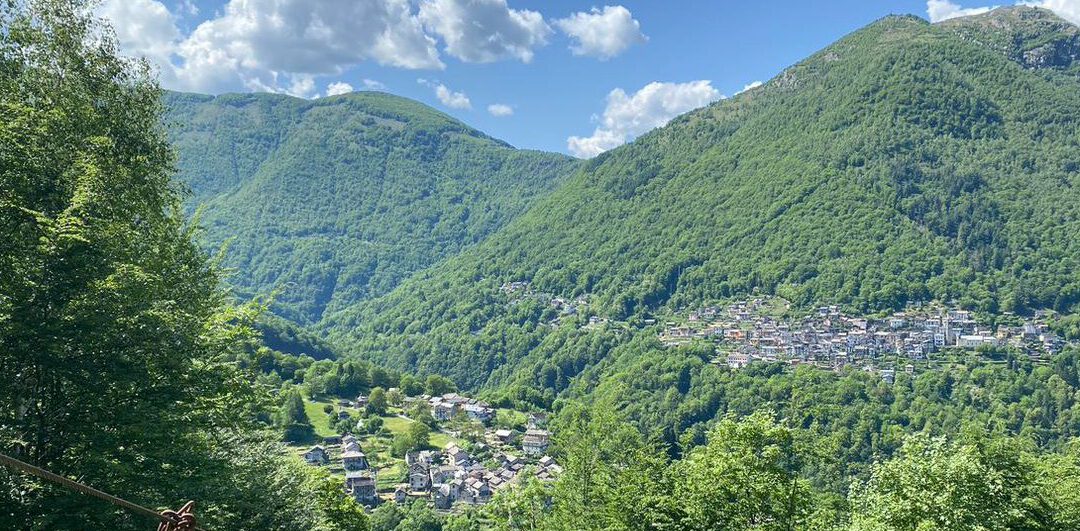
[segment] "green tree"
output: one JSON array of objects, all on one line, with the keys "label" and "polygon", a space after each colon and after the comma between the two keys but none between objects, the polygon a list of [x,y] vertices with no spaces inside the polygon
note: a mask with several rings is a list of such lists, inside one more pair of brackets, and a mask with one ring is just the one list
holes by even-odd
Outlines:
[{"label": "green tree", "polygon": [[981,439],[966,443],[950,443],[941,438],[915,434],[907,440],[898,456],[875,466],[869,479],[853,488],[851,496],[853,530],[903,529],[920,530],[947,529],[960,531],[971,530],[1055,530],[1047,501],[1039,488],[1035,463],[1030,454],[1018,442],[1001,439]]},{"label": "green tree", "polygon": [[404,400],[404,396],[400,389],[394,388],[388,390],[386,394],[386,399],[389,404],[398,407],[402,405]]},{"label": "green tree", "polygon": [[456,389],[452,381],[440,375],[432,374],[427,377],[425,387],[426,393],[433,396],[438,396],[455,391]]},{"label": "green tree", "polygon": [[[180,213],[180,188],[170,181],[174,158],[161,124],[160,92],[146,63],[121,57],[111,31],[94,16],[94,2],[75,0],[2,0],[0,12],[0,271],[0,450],[149,507],[176,506],[195,498],[200,522],[210,529],[317,529],[329,526],[306,467],[261,433],[271,398],[250,384],[254,376],[231,361],[258,350],[252,325],[261,307],[230,307],[220,268],[196,245],[197,231]],[[0,481],[0,529],[146,529],[155,524],[92,498],[3,470]]]},{"label": "green tree", "polygon": [[319,479],[318,496],[318,501],[334,529],[338,531],[369,531],[371,528],[369,520],[363,506],[359,505],[351,496],[345,495],[340,487],[339,480],[329,477]]},{"label": "green tree", "polygon": [[311,440],[314,435],[314,429],[306,412],[303,398],[299,390],[291,387],[283,396],[282,404],[276,418],[276,423],[283,431],[284,440],[291,442],[305,442]]},{"label": "green tree", "polygon": [[805,480],[799,478],[799,459],[795,447],[794,433],[778,425],[768,415],[756,414],[742,420],[724,419],[709,433],[707,445],[695,449],[671,469],[676,478],[673,498],[679,509],[681,527],[685,529],[718,530],[760,529],[777,531],[804,528],[803,524],[809,514],[810,490]]},{"label": "green tree", "polygon": [[398,531],[442,531],[443,527],[442,519],[423,501],[416,501],[407,506],[404,517],[398,526]]},{"label": "green tree", "polygon": [[370,434],[376,434],[383,428],[384,422],[383,418],[378,416],[369,416],[362,420],[365,430]]},{"label": "green tree", "polygon": [[380,504],[372,513],[370,522],[372,531],[396,531],[400,523],[405,517],[404,511],[396,504]]},{"label": "green tree", "polygon": [[1040,490],[1044,493],[1046,506],[1052,509],[1049,515],[1053,520],[1049,528],[1056,529],[1080,529],[1080,444],[1072,442],[1063,454],[1047,456],[1038,460]]},{"label": "green tree", "polygon": [[409,425],[407,432],[395,436],[392,446],[392,451],[395,456],[402,457],[407,453],[413,451],[426,449],[431,447],[430,438],[430,428],[425,424],[421,422],[414,422]]},{"label": "green tree", "polygon": [[549,512],[548,507],[551,494],[550,489],[542,482],[535,478],[530,469],[525,469],[516,482],[506,487],[485,506],[481,509],[483,519],[492,523],[491,528],[496,531],[532,531],[544,529]]},{"label": "green tree", "polygon": [[379,415],[381,416],[386,414],[388,403],[386,391],[381,387],[375,387],[371,392],[368,398],[368,403],[366,407],[367,414]]},{"label": "green tree", "polygon": [[399,385],[402,391],[406,396],[416,396],[424,392],[424,383],[412,375],[406,374],[401,377]]},{"label": "green tree", "polygon": [[644,530],[670,523],[670,486],[666,482],[665,474],[667,459],[658,449],[643,440],[640,433],[617,415],[610,405],[598,404],[584,405],[575,403],[566,406],[560,411],[555,424],[557,455],[564,469],[554,489],[552,513],[544,524],[552,529],[573,530],[599,529]]}]

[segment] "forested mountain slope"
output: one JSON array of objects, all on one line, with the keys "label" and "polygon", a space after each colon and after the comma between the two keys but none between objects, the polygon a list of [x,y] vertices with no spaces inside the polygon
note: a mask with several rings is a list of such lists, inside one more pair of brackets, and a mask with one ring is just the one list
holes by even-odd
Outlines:
[{"label": "forested mountain slope", "polygon": [[179,154],[179,179],[192,190],[189,208],[202,205],[208,245],[214,247],[231,238],[225,264],[237,270],[231,281],[243,294],[264,293],[282,287],[274,311],[301,324],[316,322],[327,308],[339,308],[390,290],[404,278],[480,240],[520,213],[538,196],[551,190],[576,162],[561,155],[514,149],[418,102],[382,93],[362,92],[311,101],[274,94],[229,94],[216,97],[167,92],[165,121]]},{"label": "forested mountain slope", "polygon": [[569,378],[609,355],[613,345],[627,343],[625,335],[570,325],[548,326],[555,314],[547,303],[504,293],[499,287],[508,282],[529,281],[534,292],[591,299],[588,312],[630,320],[656,309],[679,307],[759,291],[777,293],[803,307],[818,303],[841,303],[856,311],[895,308],[910,300],[955,299],[967,307],[993,312],[1049,307],[1068,311],[1080,300],[1080,239],[1080,125],[1080,85],[1068,62],[1026,63],[1012,53],[1072,39],[1076,29],[1044,9],[1014,8],[935,27],[916,17],[887,17],[855,33],[781,73],[763,87],[690,113],[626,146],[594,158],[559,189],[481,245],[414,278],[384,298],[330,316],[326,326],[372,355],[397,365],[447,373],[465,387],[498,387],[514,381],[547,394],[564,389]]}]

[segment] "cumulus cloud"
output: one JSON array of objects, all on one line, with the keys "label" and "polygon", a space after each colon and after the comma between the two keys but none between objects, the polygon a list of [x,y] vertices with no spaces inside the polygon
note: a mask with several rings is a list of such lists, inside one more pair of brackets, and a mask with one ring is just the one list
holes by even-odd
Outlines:
[{"label": "cumulus cloud", "polygon": [[618,6],[604,6],[603,9],[594,8],[589,12],[577,12],[566,18],[555,21],[555,25],[574,40],[570,47],[573,54],[594,57],[605,60],[615,57],[636,43],[644,43],[648,38],[641,32],[639,22],[633,18],[630,11],[619,4]]},{"label": "cumulus cloud", "polygon": [[180,0],[177,5],[177,11],[183,15],[194,16],[198,15],[200,11],[198,7],[193,0]]},{"label": "cumulus cloud", "polygon": [[99,6],[97,14],[112,23],[118,42],[123,50],[144,57],[159,68],[164,83],[172,83],[175,79],[171,68],[172,56],[181,37],[181,33],[177,26],[174,16],[163,4],[156,0],[108,0]]},{"label": "cumulus cloud", "polygon": [[510,105],[498,103],[488,105],[487,109],[489,113],[493,116],[498,117],[505,117],[513,115],[514,111]]},{"label": "cumulus cloud", "polygon": [[445,85],[439,84],[435,89],[436,96],[441,103],[451,108],[462,109],[471,109],[471,102],[465,93],[461,92],[455,92],[448,89]]},{"label": "cumulus cloud", "polygon": [[313,77],[309,75],[296,75],[291,77],[290,85],[283,92],[297,97],[306,98],[313,98],[318,96],[315,87],[315,82]]},{"label": "cumulus cloud", "polygon": [[[216,16],[201,23],[186,36],[180,32],[173,13],[159,0],[105,0],[99,8],[99,14],[113,22],[121,47],[128,53],[146,57],[160,68],[163,85],[170,88],[215,92],[243,89],[311,94],[305,76],[333,75],[363,61],[410,69],[440,69],[444,67],[439,56],[436,39],[425,31],[410,0],[230,0]],[[181,2],[177,12],[191,12]]]},{"label": "cumulus cloud", "polygon": [[432,88],[437,99],[444,105],[451,108],[460,109],[472,109],[471,101],[464,92],[456,92],[451,90],[444,84],[422,78],[418,78],[418,83]]},{"label": "cumulus cloud", "polygon": [[354,91],[354,87],[350,84],[345,82],[336,82],[328,84],[326,91],[326,96],[333,96],[337,95],[346,94]]},{"label": "cumulus cloud", "polygon": [[927,5],[927,12],[931,22],[938,22],[954,18],[965,16],[975,15],[987,12],[995,8],[993,6],[987,7],[964,8],[957,4],[949,0],[928,0]]},{"label": "cumulus cloud", "polygon": [[505,0],[425,0],[420,4],[419,17],[426,29],[444,39],[446,53],[466,62],[486,63],[509,58],[515,58],[527,63],[531,61],[534,49],[547,44],[547,37],[552,31],[539,12],[510,9]]},{"label": "cumulus cloud", "polygon": [[179,77],[196,87],[220,90],[234,86],[238,76],[245,87],[282,86],[282,78],[293,74],[320,75],[340,73],[343,69],[365,60],[406,68],[442,68],[434,39],[426,35],[406,0],[230,0],[222,16],[202,23],[178,47],[178,54],[184,59],[177,69]]},{"label": "cumulus cloud", "polygon": [[572,136],[568,138],[568,150],[575,156],[589,158],[630,141],[635,137],[652,129],[664,125],[676,116],[724,97],[706,79],[684,83],[652,82],[630,96],[620,88],[613,89],[608,95],[605,109],[592,136],[586,137]]},{"label": "cumulus cloud", "polygon": [[736,95],[741,94],[750,90],[763,86],[764,84],[762,81],[758,80],[750,83],[744,86],[742,90],[736,92]]},{"label": "cumulus cloud", "polygon": [[1056,14],[1074,24],[1080,25],[1080,1],[1076,0],[1043,0],[1041,1],[1034,1],[1024,2],[1025,5],[1040,7],[1054,11]]},{"label": "cumulus cloud", "polygon": [[365,88],[369,90],[384,90],[388,87],[385,84],[376,80],[364,78],[362,82]]},{"label": "cumulus cloud", "polygon": [[[999,6],[971,7],[965,8],[958,4],[949,0],[927,0],[927,12],[931,22],[937,22],[963,16],[977,15],[991,11]],[[1080,0],[1020,0],[1015,4],[1042,8],[1050,10],[1071,23],[1080,25]]]}]

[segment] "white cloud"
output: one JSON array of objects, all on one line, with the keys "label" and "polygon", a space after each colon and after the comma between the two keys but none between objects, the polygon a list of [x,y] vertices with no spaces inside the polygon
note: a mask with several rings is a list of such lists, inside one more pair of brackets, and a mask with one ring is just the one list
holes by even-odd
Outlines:
[{"label": "white cloud", "polygon": [[384,90],[388,87],[384,84],[376,80],[364,78],[362,82],[365,88],[369,90]]},{"label": "white cloud", "polygon": [[[113,23],[122,48],[128,53],[146,57],[160,67],[163,85],[169,88],[215,92],[243,89],[311,94],[305,76],[334,75],[364,60],[409,69],[440,69],[444,67],[439,57],[436,40],[425,32],[409,0],[230,0],[216,16],[199,24],[189,35],[182,35],[171,12],[159,0],[105,0],[98,12]],[[180,3],[177,10],[186,10],[185,3]]]},{"label": "white cloud", "polygon": [[419,17],[427,29],[441,37],[446,42],[445,51],[450,55],[467,62],[485,63],[514,57],[523,62],[530,62],[533,56],[533,49],[545,45],[551,30],[540,13],[534,11],[510,9],[505,0],[423,0],[420,6]]},{"label": "white cloud", "polygon": [[633,18],[629,10],[621,5],[617,6],[606,6],[602,9],[594,8],[589,12],[577,12],[566,18],[555,21],[555,25],[575,41],[570,47],[573,54],[595,57],[604,60],[617,56],[635,43],[644,43],[648,38],[640,32],[640,23]]},{"label": "white cloud", "polygon": [[1080,25],[1080,0],[1043,0],[1039,1],[1024,2],[1025,5],[1040,7],[1054,11],[1057,15],[1074,24]]},{"label": "white cloud", "polygon": [[514,114],[514,110],[510,105],[498,103],[488,105],[487,109],[489,113],[493,116],[498,117],[505,117],[510,116]]},{"label": "white cloud", "polygon": [[163,82],[174,82],[173,71],[168,66],[172,64],[172,56],[181,37],[181,33],[171,12],[162,4],[156,0],[106,0],[97,10],[97,15],[111,21],[118,41],[123,50],[143,56],[160,69]]},{"label": "white cloud", "polygon": [[465,93],[461,92],[455,92],[448,89],[445,85],[439,84],[435,89],[436,96],[441,103],[451,108],[462,109],[471,109],[471,102]]},{"label": "white cloud", "polygon": [[180,77],[196,87],[218,90],[235,86],[237,76],[247,88],[259,86],[279,86],[279,77],[298,73],[312,75],[340,73],[343,69],[365,60],[405,68],[442,68],[433,39],[426,35],[406,0],[230,0],[222,16],[200,24],[177,48],[184,61],[177,69]]},{"label": "white cloud", "polygon": [[586,137],[572,136],[568,138],[568,150],[576,156],[584,158],[592,157],[630,141],[635,137],[652,129],[664,125],[676,116],[724,97],[706,79],[684,83],[670,83],[652,82],[630,96],[619,87],[608,93],[606,107],[592,136]]},{"label": "white cloud", "polygon": [[438,100],[444,105],[451,108],[460,109],[472,109],[471,101],[464,92],[456,92],[451,90],[444,84],[428,80],[423,78],[418,78],[418,83],[432,88]]},{"label": "white cloud", "polygon": [[[213,15],[189,32],[181,31],[178,19],[195,15],[199,7],[190,0],[104,0],[98,11],[115,25],[120,44],[127,53],[146,57],[160,68],[162,83],[167,88],[208,92],[239,90],[263,90],[310,94],[305,76],[334,76],[364,61],[406,69],[445,69],[438,48],[441,39],[448,54],[466,62],[489,62],[506,59],[530,62],[536,48],[545,45],[552,30],[538,11],[510,8],[505,0],[229,0]],[[174,7],[174,12],[167,9],[165,1]]]},{"label": "white cloud", "polygon": [[987,12],[995,8],[991,7],[964,8],[957,4],[948,0],[928,0],[927,5],[927,12],[931,22],[938,22],[954,18],[965,16],[975,15]]},{"label": "white cloud", "polygon": [[[937,22],[963,16],[977,15],[991,11],[999,6],[972,7],[966,8],[949,0],[927,0],[927,12],[931,22]],[[1042,8],[1051,10],[1064,19],[1074,24],[1080,25],[1080,0],[1024,0],[1015,2],[1016,4]]]},{"label": "white cloud", "polygon": [[176,6],[176,10],[179,14],[183,15],[194,16],[198,15],[200,11],[198,7],[193,0],[180,0]]},{"label": "white cloud", "polygon": [[313,76],[307,75],[293,75],[289,86],[285,91],[286,93],[297,97],[306,98],[313,98],[319,96],[315,88],[315,84]]},{"label": "white cloud", "polygon": [[744,86],[742,90],[736,92],[736,95],[755,89],[764,85],[763,81],[758,80],[750,83]]},{"label": "white cloud", "polygon": [[354,91],[354,87],[350,84],[345,82],[335,82],[328,85],[326,91],[326,96],[332,96],[350,93]]}]

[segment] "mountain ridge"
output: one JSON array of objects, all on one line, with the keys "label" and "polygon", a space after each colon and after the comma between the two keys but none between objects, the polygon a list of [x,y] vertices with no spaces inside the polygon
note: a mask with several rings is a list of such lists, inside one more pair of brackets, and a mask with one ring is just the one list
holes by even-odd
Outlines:
[{"label": "mountain ridge", "polygon": [[1042,69],[1046,68],[1076,72],[1075,66],[1080,56],[1080,29],[1047,9],[1030,6],[1009,6],[995,9],[985,13],[946,20],[937,24],[942,27],[951,29],[964,38],[983,45],[1002,54],[1029,69]]},{"label": "mountain ridge", "polygon": [[242,296],[265,294],[282,287],[273,310],[302,325],[317,322],[327,308],[340,307],[389,290],[405,277],[479,241],[522,211],[534,198],[551,190],[578,162],[564,155],[517,149],[421,103],[390,94],[361,92],[311,100],[271,94],[229,94],[218,96],[166,93],[167,125],[179,153],[179,179],[192,190],[188,209],[200,204],[209,248],[231,240],[225,263],[236,271],[232,282]]},{"label": "mountain ridge", "polygon": [[593,158],[557,190],[480,245],[412,279],[388,295],[330,315],[323,324],[336,338],[352,342],[361,353],[397,366],[448,374],[466,388],[511,388],[525,396],[535,390],[558,393],[566,387],[542,376],[548,369],[568,379],[609,356],[625,342],[610,335],[548,324],[554,316],[543,304],[513,303],[499,288],[508,282],[528,282],[535,291],[569,299],[589,298],[588,314],[631,320],[652,312],[763,292],[781,295],[801,307],[839,302],[860,313],[902,307],[906,302],[943,298],[983,312],[1024,312],[1034,308],[1072,309],[1080,299],[1074,236],[1079,235],[1075,113],[1080,112],[1077,80],[1064,71],[1028,69],[997,52],[916,17],[885,17],[785,70],[760,88],[688,113],[626,145]]}]

